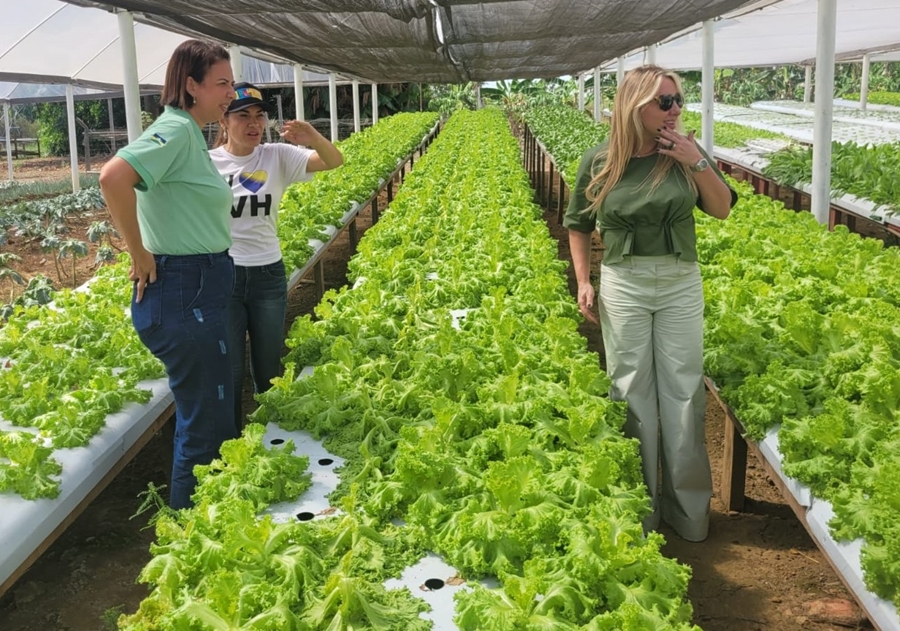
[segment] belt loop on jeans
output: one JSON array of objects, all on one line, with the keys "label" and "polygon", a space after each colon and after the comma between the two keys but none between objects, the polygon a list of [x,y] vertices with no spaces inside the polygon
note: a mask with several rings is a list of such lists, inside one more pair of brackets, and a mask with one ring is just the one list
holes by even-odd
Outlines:
[{"label": "belt loop on jeans", "polygon": [[168,259],[168,255],[161,255],[160,260],[159,258],[158,266],[163,267],[164,269],[167,259]]}]

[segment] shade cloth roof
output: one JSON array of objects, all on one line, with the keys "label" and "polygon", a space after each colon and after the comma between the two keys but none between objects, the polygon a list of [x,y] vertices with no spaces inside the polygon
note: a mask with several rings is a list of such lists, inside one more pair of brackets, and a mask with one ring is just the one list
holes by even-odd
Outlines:
[{"label": "shade cloth roof", "polygon": [[255,49],[271,52],[285,59],[376,82],[413,81],[435,83],[451,83],[517,78],[553,77],[582,71],[641,46],[657,42],[699,21],[712,18],[747,3],[743,0],[498,0],[480,2],[466,0],[68,0],[83,6],[119,8],[137,12],[136,19],[191,35],[201,34]]}]

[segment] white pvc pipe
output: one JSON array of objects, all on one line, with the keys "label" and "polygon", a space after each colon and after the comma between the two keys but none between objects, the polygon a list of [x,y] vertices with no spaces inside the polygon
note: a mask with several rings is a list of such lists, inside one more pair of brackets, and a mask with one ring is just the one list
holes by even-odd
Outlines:
[{"label": "white pvc pipe", "polygon": [[816,220],[826,225],[829,221],[831,195],[830,179],[831,175],[831,152],[836,26],[836,0],[818,0],[817,19],[817,35],[815,115],[811,204],[811,210]]},{"label": "white pvc pipe", "polygon": [[74,86],[70,83],[66,85],[66,98],[69,144],[72,184],[73,192],[78,192],[80,189],[76,128],[74,97]]},{"label": "white pvc pipe", "polygon": [[584,98],[585,86],[584,74],[579,74],[577,79],[578,93],[577,99],[578,107],[579,111],[583,111],[585,106]]},{"label": "white pvc pipe", "polygon": [[359,82],[355,78],[352,82],[353,114],[354,122],[354,132],[358,133],[361,129],[360,120],[359,91]]},{"label": "white pvc pipe", "polygon": [[616,72],[617,84],[617,89],[621,84],[624,79],[625,69],[625,61],[623,57],[617,57],[617,68]]},{"label": "white pvc pipe", "polygon": [[305,120],[305,112],[303,92],[303,66],[300,64],[293,64],[294,78],[295,110],[295,120]]},{"label": "white pvc pipe", "polygon": [[702,137],[702,146],[711,157],[713,155],[714,139],[714,83],[715,79],[714,68],[714,30],[712,20],[703,21],[702,33],[703,37],[702,46],[701,111]]},{"label": "white pvc pipe", "polygon": [[3,113],[6,144],[6,155],[8,167],[8,180],[14,180],[13,169],[12,146],[10,126],[9,103],[4,101],[3,108]]},{"label": "white pvc pipe", "polygon": [[329,95],[331,130],[330,138],[333,143],[339,140],[339,134],[337,112],[336,76],[334,73],[329,73]]},{"label": "white pvc pipe", "polygon": [[377,83],[371,83],[372,91],[371,97],[372,101],[372,124],[375,125],[378,121],[378,102]]},{"label": "white pvc pipe", "polygon": [[593,117],[596,122],[600,122],[602,113],[602,101],[601,76],[600,67],[598,66],[593,69]]},{"label": "white pvc pipe", "polygon": [[862,65],[861,89],[860,96],[860,110],[866,110],[867,108],[868,90],[869,86],[870,62],[870,56],[868,53],[864,55]]},{"label": "white pvc pipe", "polygon": [[805,68],[804,93],[804,103],[810,103],[812,100],[812,66],[808,64]]},{"label": "white pvc pipe", "polygon": [[228,48],[233,75],[234,82],[238,83],[243,81],[243,63],[241,50],[238,45],[233,45]]},{"label": "white pvc pipe", "polygon": [[133,15],[129,12],[119,12],[117,15],[119,35],[122,51],[123,75],[123,86],[126,114],[126,120],[129,142],[136,140],[143,132],[141,120],[141,110],[134,29]]},{"label": "white pvc pipe", "polygon": [[653,44],[647,47],[647,53],[646,57],[647,61],[647,64],[651,65],[655,65],[657,57],[656,54],[656,46],[657,45]]},{"label": "white pvc pipe", "polygon": [[280,126],[284,121],[283,112],[282,96],[279,92],[276,96],[277,117]]},{"label": "white pvc pipe", "polygon": [[475,85],[476,93],[476,109],[480,109],[483,107],[481,95],[481,84],[479,83]]}]

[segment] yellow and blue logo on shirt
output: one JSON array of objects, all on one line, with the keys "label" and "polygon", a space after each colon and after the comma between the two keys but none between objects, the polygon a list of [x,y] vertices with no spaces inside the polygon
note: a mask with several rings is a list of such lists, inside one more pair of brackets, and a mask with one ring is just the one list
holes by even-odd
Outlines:
[{"label": "yellow and blue logo on shirt", "polygon": [[148,138],[152,141],[161,146],[163,146],[168,142],[165,138],[158,133],[154,133]]},{"label": "yellow and blue logo on shirt", "polygon": [[253,172],[241,172],[238,177],[240,184],[246,189],[256,194],[260,190],[267,180],[267,172],[263,170],[258,170]]}]

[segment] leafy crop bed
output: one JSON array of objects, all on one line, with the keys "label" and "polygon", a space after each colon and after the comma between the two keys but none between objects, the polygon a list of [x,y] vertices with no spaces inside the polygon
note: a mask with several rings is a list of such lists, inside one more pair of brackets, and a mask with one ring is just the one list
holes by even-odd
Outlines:
[{"label": "leafy crop bed", "polygon": [[397,114],[383,119],[377,124],[351,136],[337,144],[344,156],[344,163],[340,168],[320,173],[310,182],[294,185],[285,194],[279,214],[278,232],[287,269],[301,269],[314,252],[309,243],[310,239],[329,240],[322,229],[326,226],[340,227],[341,219],[350,208],[352,202],[362,203],[371,196],[396,168],[399,161],[407,157],[437,123],[438,114],[434,112]]},{"label": "leafy crop bed", "polygon": [[[895,170],[900,162],[900,142],[873,146],[862,146],[851,143],[842,144],[835,142],[832,146],[831,188],[834,195],[849,193],[857,197],[868,199],[879,205],[885,205],[900,211],[900,181]],[[791,186],[812,181],[812,149],[808,147],[791,147],[768,155],[769,163],[763,171],[765,176],[780,184]]]},{"label": "leafy crop bed", "polygon": [[118,411],[129,401],[146,402],[150,397],[150,391],[138,387],[138,381],[163,376],[162,366],[137,339],[127,312],[130,298],[127,261],[114,266],[101,268],[87,291],[62,290],[56,293],[53,307],[36,306],[18,307],[0,331],[0,417],[4,422],[0,435],[0,492],[13,491],[28,499],[58,496],[60,466],[52,457],[53,449],[83,446],[104,426],[107,415]]},{"label": "leafy crop bed", "polygon": [[861,558],[868,588],[873,592],[900,605],[900,585],[900,506],[897,502],[900,477],[898,413],[900,409],[900,294],[896,281],[900,250],[848,233],[843,225],[829,232],[806,213],[793,213],[767,197],[753,195],[742,185],[741,200],[726,223],[700,219],[698,228],[707,303],[705,367],[751,436],[759,439],[768,428],[780,425],[779,435],[783,472],[810,486],[815,495],[831,501],[837,517],[830,523],[835,539],[865,539]]},{"label": "leafy crop bed", "polygon": [[[829,232],[808,213],[794,213],[768,197],[754,194],[748,185],[733,182],[741,196],[727,221],[714,220],[697,211],[698,238],[707,307],[705,319],[705,368],[752,438],[761,438],[769,428],[778,426],[783,472],[809,486],[816,496],[830,501],[836,515],[830,526],[836,540],[863,539],[862,564],[868,589],[900,606],[900,399],[900,290],[895,271],[900,268],[900,248],[887,248],[879,241],[850,234],[843,225]],[[557,148],[550,137],[544,144],[552,154]]]},{"label": "leafy crop bed", "polygon": [[[136,614],[120,619],[121,629],[426,629],[421,602],[406,590],[386,590],[383,583],[430,550],[440,554],[466,577],[497,576],[502,586],[494,591],[476,584],[458,593],[455,623],[463,630],[559,629],[690,629],[691,607],[683,600],[690,570],[660,555],[661,536],[644,537],[639,520],[648,510],[635,443],[620,435],[625,410],[605,397],[609,383],[577,330],[578,312],[566,288],[554,242],[549,237],[521,166],[518,148],[500,111],[457,112],[407,180],[381,221],[368,231],[351,266],[357,287],[329,293],[317,309],[318,319],[296,320],[289,341],[292,351],[285,377],[263,396],[254,420],[308,431],[323,438],[329,451],[348,460],[332,503],[344,512],[332,518],[279,524],[258,514],[269,504],[301,493],[305,463],[285,449],[267,450],[260,445],[261,427],[251,424],[243,438],[225,447],[223,461],[201,470],[196,508],[158,519],[154,558],[140,577],[154,589]],[[296,366],[314,364],[313,375],[295,381]]]}]

